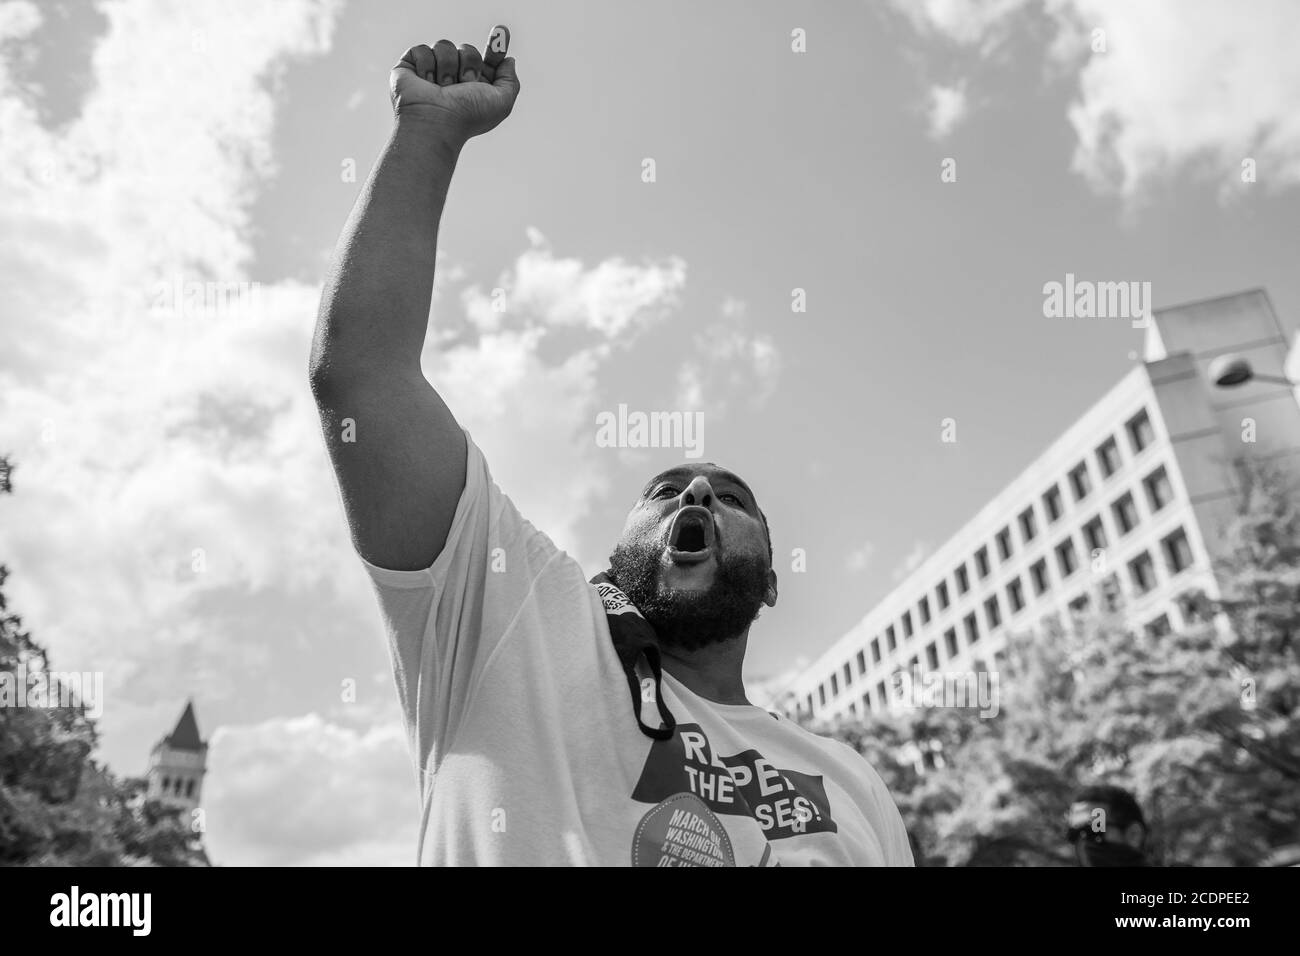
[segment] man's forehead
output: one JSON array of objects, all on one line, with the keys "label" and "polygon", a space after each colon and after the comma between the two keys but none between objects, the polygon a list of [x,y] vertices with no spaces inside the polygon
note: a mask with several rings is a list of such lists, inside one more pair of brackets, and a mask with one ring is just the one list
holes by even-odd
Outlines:
[{"label": "man's forehead", "polygon": [[711,462],[675,466],[655,476],[643,488],[642,497],[646,496],[658,484],[667,480],[675,480],[688,482],[697,476],[702,475],[712,483],[719,482],[729,482],[743,488],[752,498],[756,497],[746,482],[733,472]]}]

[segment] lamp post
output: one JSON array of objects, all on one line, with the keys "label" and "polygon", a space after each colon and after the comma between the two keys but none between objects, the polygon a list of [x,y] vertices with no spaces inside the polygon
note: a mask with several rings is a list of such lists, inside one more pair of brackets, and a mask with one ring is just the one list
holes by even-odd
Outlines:
[{"label": "lamp post", "polygon": [[1259,374],[1254,371],[1247,359],[1235,353],[1228,353],[1214,359],[1209,365],[1208,372],[1210,380],[1218,387],[1227,388],[1239,386],[1251,381],[1259,381],[1292,387],[1300,385],[1300,383],[1281,376]]}]

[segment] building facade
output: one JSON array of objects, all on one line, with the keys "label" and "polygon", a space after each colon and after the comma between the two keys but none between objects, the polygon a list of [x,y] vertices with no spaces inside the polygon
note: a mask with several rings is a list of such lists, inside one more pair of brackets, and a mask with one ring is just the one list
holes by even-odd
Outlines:
[{"label": "building facade", "polygon": [[976,673],[995,669],[1008,633],[1045,632],[1051,622],[1064,626],[1102,601],[1120,610],[1129,625],[1158,635],[1193,623],[1201,613],[1190,595],[1220,596],[1214,568],[1221,534],[1235,513],[1239,489],[1234,460],[1261,456],[1300,476],[1300,389],[1259,380],[1228,389],[1209,380],[1213,360],[1231,352],[1247,360],[1258,375],[1300,377],[1300,348],[1294,324],[1280,321],[1263,289],[1156,311],[1148,326],[1144,358],[969,521],[894,588],[865,617],[795,680],[780,702],[787,712],[820,721],[834,721],[884,709],[895,690],[891,678],[899,672]]}]

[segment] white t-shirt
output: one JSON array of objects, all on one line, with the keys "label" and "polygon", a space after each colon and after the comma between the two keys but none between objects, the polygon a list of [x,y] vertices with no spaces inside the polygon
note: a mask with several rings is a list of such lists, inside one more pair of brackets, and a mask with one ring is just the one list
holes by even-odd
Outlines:
[{"label": "white t-shirt", "polygon": [[[664,672],[661,692],[679,727],[669,741],[654,741],[637,728],[629,686],[611,640],[602,601],[576,562],[524,519],[492,480],[481,452],[467,434],[467,479],[444,550],[429,569],[397,572],[365,563],[377,590],[422,800],[418,861],[430,865],[913,865],[901,817],[878,774],[850,746],[818,736],[757,706],[710,703]],[[653,702],[643,710],[647,725],[659,726]]]}]

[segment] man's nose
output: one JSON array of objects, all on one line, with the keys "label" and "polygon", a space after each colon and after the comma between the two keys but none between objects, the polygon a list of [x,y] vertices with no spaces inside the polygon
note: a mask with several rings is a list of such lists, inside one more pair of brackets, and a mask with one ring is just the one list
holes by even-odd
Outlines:
[{"label": "man's nose", "polygon": [[714,496],[711,486],[707,479],[702,476],[696,476],[687,486],[681,495],[682,505],[696,505],[708,508],[712,507]]}]

